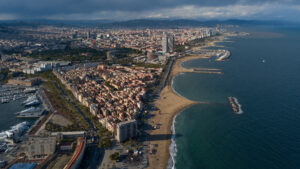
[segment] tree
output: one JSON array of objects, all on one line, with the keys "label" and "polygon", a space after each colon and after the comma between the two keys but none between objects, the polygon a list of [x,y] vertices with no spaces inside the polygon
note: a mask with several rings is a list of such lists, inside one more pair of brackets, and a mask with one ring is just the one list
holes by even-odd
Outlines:
[{"label": "tree", "polygon": [[116,152],[112,154],[111,153],[110,158],[113,162],[114,161],[118,160],[120,156],[118,152]]},{"label": "tree", "polygon": [[106,148],[110,148],[111,146],[111,140],[108,138],[106,138],[102,141],[104,141],[104,147]]}]

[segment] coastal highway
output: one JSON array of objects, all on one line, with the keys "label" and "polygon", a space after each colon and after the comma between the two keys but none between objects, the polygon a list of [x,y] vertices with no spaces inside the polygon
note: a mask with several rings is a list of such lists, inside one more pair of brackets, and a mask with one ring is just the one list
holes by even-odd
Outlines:
[{"label": "coastal highway", "polygon": [[171,58],[170,61],[170,63],[166,70],[166,71],[163,81],[162,80],[161,84],[159,92],[160,91],[159,93],[162,91],[168,82],[169,77],[173,66],[176,59],[175,58]]}]

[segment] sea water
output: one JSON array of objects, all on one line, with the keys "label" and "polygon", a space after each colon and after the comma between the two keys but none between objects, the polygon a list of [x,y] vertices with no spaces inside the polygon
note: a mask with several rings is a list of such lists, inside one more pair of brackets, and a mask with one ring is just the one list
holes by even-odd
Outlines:
[{"label": "sea water", "polygon": [[[20,125],[24,124],[24,122],[28,122],[28,124],[32,124],[34,121],[34,119],[20,119],[16,117],[17,115],[15,114],[27,108],[21,103],[27,99],[25,98],[26,99],[22,99],[3,104],[0,103],[0,139],[3,132],[4,133],[11,130],[15,127],[17,127]],[[1,138],[0,140],[1,142]]]},{"label": "sea water", "polygon": [[[225,74],[209,74],[183,73],[173,78],[173,88],[181,95],[192,100],[210,102],[210,104],[197,104],[182,111],[176,118],[173,129],[176,133],[175,141],[171,146],[172,156],[175,160],[175,168],[180,169],[292,169],[299,168],[300,164],[300,63],[300,29],[287,29],[283,31],[279,29],[264,29],[263,31],[251,30],[252,35],[245,37],[230,37],[227,41],[219,44],[231,51],[231,57],[229,61],[215,63],[214,58],[206,59],[198,59],[187,61],[182,64],[185,68],[219,68]],[[229,96],[236,97],[243,108],[243,114],[235,114],[228,100]]]}]

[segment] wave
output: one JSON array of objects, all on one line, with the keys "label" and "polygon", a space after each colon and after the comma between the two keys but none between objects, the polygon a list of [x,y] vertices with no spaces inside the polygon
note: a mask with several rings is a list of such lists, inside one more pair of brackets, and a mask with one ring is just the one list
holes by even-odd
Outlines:
[{"label": "wave", "polygon": [[176,134],[175,127],[176,119],[178,115],[178,114],[174,117],[173,122],[171,127],[172,135],[171,140],[171,144],[169,148],[170,156],[167,167],[167,169],[175,169],[176,158],[177,152],[177,148],[175,140]]},{"label": "wave", "polygon": [[0,132],[0,141],[5,141],[5,139],[12,137],[14,135],[20,135],[29,128],[29,123],[25,121],[23,122],[22,122],[13,126],[8,130]]}]

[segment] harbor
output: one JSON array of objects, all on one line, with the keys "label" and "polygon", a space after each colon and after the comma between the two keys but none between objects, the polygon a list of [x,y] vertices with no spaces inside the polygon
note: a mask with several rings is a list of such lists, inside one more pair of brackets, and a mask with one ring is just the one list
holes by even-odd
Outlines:
[{"label": "harbor", "polygon": [[31,95],[37,91],[37,88],[33,87],[28,87],[16,85],[2,85],[0,88],[0,102],[3,104],[13,101],[14,101],[18,100],[23,99]]},{"label": "harbor", "polygon": [[6,117],[1,119],[0,120],[1,125],[0,132],[0,150],[1,158],[6,159],[9,155],[14,153],[14,150],[18,148],[18,143],[23,141],[26,137],[23,136],[28,132],[29,132],[31,127],[33,127],[36,120],[41,117],[45,114],[45,109],[43,105],[43,101],[40,95],[39,87],[29,87],[21,85],[2,85],[0,88],[0,108],[1,110],[0,115]]}]

